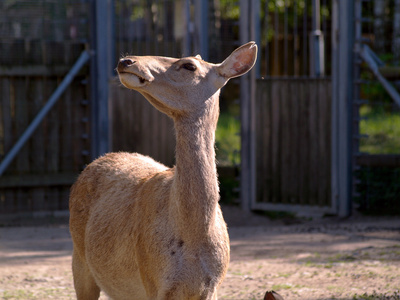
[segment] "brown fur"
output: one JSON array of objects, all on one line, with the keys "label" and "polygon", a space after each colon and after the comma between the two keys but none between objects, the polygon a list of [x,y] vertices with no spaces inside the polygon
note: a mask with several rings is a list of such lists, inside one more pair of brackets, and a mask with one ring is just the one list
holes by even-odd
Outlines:
[{"label": "brown fur", "polygon": [[[256,46],[250,42],[237,50],[220,65],[209,64],[196,57],[180,59],[157,57],[128,57],[121,60],[118,69],[121,82],[128,87],[139,91],[159,110],[169,115],[174,121],[177,141],[176,152],[176,167],[168,168],[143,155],[124,153],[110,153],[96,160],[85,169],[71,189],[70,204],[70,229],[74,245],[73,254],[73,267],[74,283],[78,299],[98,299],[101,289],[114,299],[217,299],[217,289],[226,274],[229,261],[229,240],[226,226],[218,203],[219,195],[214,151],[215,133],[219,112],[219,90],[229,78],[244,74],[253,66],[256,56]],[[196,70],[187,70],[183,64],[193,64]]]}]

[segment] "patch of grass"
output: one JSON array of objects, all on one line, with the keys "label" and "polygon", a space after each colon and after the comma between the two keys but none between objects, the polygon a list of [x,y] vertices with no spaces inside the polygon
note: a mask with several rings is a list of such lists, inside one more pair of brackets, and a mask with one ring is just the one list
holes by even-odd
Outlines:
[{"label": "patch of grass", "polygon": [[17,299],[15,300],[22,299],[36,299],[36,298],[32,292],[24,290],[19,289],[17,290],[7,291],[3,291],[2,298],[0,298],[6,300],[11,299]]},{"label": "patch of grass", "polygon": [[360,133],[368,135],[368,137],[360,139],[360,151],[372,154],[399,154],[400,148],[400,114],[386,111],[383,107],[372,107],[367,105],[360,108],[360,115],[366,119],[360,121]]},{"label": "patch of grass", "polygon": [[272,290],[278,291],[281,290],[287,290],[293,288],[293,285],[287,284],[275,284],[272,286]]},{"label": "patch of grass", "polygon": [[355,294],[352,299],[355,300],[360,300],[364,299],[365,300],[400,300],[400,292],[398,291],[394,292],[393,294],[389,293],[383,293],[385,294],[379,293],[378,293],[374,291],[372,294],[365,293],[361,295]]}]

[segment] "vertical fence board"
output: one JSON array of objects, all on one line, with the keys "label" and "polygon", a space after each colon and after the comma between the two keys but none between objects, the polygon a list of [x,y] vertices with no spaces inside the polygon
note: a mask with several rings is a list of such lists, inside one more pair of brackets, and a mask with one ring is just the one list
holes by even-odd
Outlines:
[{"label": "vertical fence board", "polygon": [[[45,143],[43,139],[44,135],[44,131],[43,124],[41,124],[33,135],[31,143],[31,155],[32,167],[31,172],[40,176],[45,172],[45,166],[46,164],[44,147]],[[42,107],[45,100],[43,94],[44,90],[44,86],[43,78],[33,78],[30,82],[31,86],[30,90],[31,90],[30,98],[31,104],[31,109],[32,113],[30,117],[31,121],[35,117]],[[46,191],[45,187],[32,188],[32,204],[34,210],[40,210],[44,208],[45,202],[45,195]]]}]

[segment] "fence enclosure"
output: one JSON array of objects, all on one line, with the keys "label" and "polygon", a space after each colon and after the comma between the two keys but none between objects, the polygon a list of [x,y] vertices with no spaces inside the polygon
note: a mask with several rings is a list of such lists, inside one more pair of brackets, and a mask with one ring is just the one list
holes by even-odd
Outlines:
[{"label": "fence enclosure", "polygon": [[[90,49],[94,58],[89,66],[83,68],[0,179],[0,213],[64,210],[68,208],[69,187],[86,164],[99,154],[96,142],[110,125],[111,130],[110,151],[136,151],[173,166],[175,142],[172,121],[156,110],[138,93],[122,87],[108,74],[104,75],[97,68],[102,62],[98,53],[107,48],[108,63],[114,65],[124,54],[176,56],[200,54],[208,61],[220,63],[235,47],[254,39],[259,47],[258,63],[250,74],[234,80],[222,92],[221,107],[233,104],[240,89],[240,108],[241,124],[241,196],[244,209],[259,209],[349,214],[351,201],[356,199],[361,207],[376,208],[383,199],[387,207],[394,206],[400,198],[399,136],[398,131],[399,109],[385,91],[359,55],[364,44],[368,44],[390,68],[399,64],[400,29],[392,6],[399,1],[325,0],[279,1],[275,0],[203,1],[182,0],[144,1],[115,0],[106,2],[85,0],[0,1],[0,161],[6,155],[61,81],[83,49]],[[107,47],[100,47],[93,23],[102,15],[113,15],[107,26]],[[99,107],[98,94],[107,99],[107,93],[100,93],[99,77],[108,88],[109,122],[97,119],[96,110],[106,111],[104,105]],[[399,90],[398,78],[396,74],[390,82]],[[390,35],[393,43],[383,39]]]},{"label": "fence enclosure", "polygon": [[[68,208],[68,200],[69,188],[78,173],[89,160],[89,120],[90,116],[88,87],[86,83],[88,78],[87,69],[76,76],[73,82],[19,153],[0,179],[0,213],[7,213],[29,211],[56,210],[63,210]],[[0,157],[4,157],[22,134],[56,88],[71,66],[84,48],[83,43],[47,42],[32,40],[18,40],[9,42],[0,42],[0,48],[9,55],[0,55]]]}]

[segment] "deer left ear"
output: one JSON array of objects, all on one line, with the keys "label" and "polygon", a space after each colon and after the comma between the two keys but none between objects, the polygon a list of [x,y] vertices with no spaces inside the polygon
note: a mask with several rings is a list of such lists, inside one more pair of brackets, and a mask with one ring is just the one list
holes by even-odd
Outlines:
[{"label": "deer left ear", "polygon": [[231,78],[237,77],[242,75],[248,72],[254,65],[256,61],[257,57],[257,46],[254,42],[250,42],[244,45],[243,45],[232,52],[228,58],[227,58],[218,66],[217,71],[219,75],[223,77],[227,80]]}]

